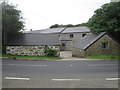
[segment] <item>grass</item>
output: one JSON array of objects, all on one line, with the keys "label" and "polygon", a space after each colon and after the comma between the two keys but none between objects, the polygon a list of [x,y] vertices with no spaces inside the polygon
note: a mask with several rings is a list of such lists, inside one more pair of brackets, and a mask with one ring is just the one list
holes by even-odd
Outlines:
[{"label": "grass", "polygon": [[40,59],[47,59],[51,60],[62,59],[60,57],[56,57],[48,56],[26,56],[14,55],[3,54],[2,57],[15,58],[27,58]]},{"label": "grass", "polygon": [[113,56],[105,55],[102,55],[98,56],[89,56],[85,58],[96,59],[120,59],[120,56]]}]

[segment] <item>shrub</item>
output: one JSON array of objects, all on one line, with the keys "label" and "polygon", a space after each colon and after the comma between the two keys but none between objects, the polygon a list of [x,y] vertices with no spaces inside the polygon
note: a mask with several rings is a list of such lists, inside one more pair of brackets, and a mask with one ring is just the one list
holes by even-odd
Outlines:
[{"label": "shrub", "polygon": [[57,52],[57,51],[53,49],[48,47],[49,46],[45,46],[45,52],[44,52],[46,56],[56,56]]}]

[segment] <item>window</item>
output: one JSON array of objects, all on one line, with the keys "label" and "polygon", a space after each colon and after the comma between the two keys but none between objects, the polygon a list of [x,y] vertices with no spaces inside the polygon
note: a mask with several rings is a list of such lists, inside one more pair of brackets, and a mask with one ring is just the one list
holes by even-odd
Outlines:
[{"label": "window", "polygon": [[83,37],[87,34],[82,34],[82,38]]},{"label": "window", "polygon": [[62,46],[65,47],[65,45],[66,44],[62,43]]},{"label": "window", "polygon": [[106,42],[102,42],[102,46],[100,46],[104,49],[107,49],[108,47],[108,43]]},{"label": "window", "polygon": [[70,34],[70,38],[73,38],[74,37],[73,34]]}]

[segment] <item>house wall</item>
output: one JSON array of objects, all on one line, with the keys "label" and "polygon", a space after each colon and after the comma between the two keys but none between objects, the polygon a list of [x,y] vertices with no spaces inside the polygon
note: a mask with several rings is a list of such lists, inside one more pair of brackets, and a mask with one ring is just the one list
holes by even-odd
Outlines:
[{"label": "house wall", "polygon": [[77,48],[73,48],[72,51],[72,56],[75,57],[84,57],[85,55],[84,56],[85,52],[84,50],[81,50]]},{"label": "house wall", "polygon": [[[74,48],[73,49],[73,56],[82,57],[90,56],[105,55],[113,55],[118,56],[120,53],[120,48],[119,44],[112,39],[107,35],[105,35],[102,37],[93,44],[86,49],[87,50],[82,50]],[[101,47],[102,42],[108,42],[108,48],[106,48],[106,49]]]},{"label": "house wall", "polygon": [[[73,46],[73,43],[75,43],[81,39],[82,37],[83,39],[82,34],[90,34],[88,33],[66,33],[64,34],[60,34],[61,46],[61,50],[72,50]],[[70,39],[70,34],[73,34],[73,37],[71,38]],[[66,44],[65,45],[65,47],[62,46],[62,43]]]},{"label": "house wall", "polygon": [[[64,34],[60,34],[60,40],[78,40],[82,38],[83,38],[82,35],[83,34],[90,34],[88,33],[66,33]],[[70,39],[70,34],[73,34],[73,37],[71,38]]]},{"label": "house wall", "polygon": [[[119,53],[118,54],[119,50],[119,46],[120,47],[118,43],[116,42],[111,38],[107,35],[105,35],[93,44],[87,49],[86,48],[85,55],[85,56],[89,56],[93,55],[91,56],[98,55],[116,55],[116,57]],[[107,42],[108,44],[108,48],[106,48],[106,49],[101,47],[102,42]]]},{"label": "house wall", "polygon": [[[46,54],[44,53],[45,49],[44,50],[45,46],[6,46],[6,52],[7,54],[18,55],[32,56],[43,56]],[[49,48],[53,48],[53,49],[58,51],[59,52],[55,55],[58,56],[60,55],[60,46],[48,46]]]},{"label": "house wall", "polygon": [[[73,41],[61,41],[61,50],[70,51],[72,50],[73,45]],[[62,45],[63,43],[64,45],[65,46]]]}]

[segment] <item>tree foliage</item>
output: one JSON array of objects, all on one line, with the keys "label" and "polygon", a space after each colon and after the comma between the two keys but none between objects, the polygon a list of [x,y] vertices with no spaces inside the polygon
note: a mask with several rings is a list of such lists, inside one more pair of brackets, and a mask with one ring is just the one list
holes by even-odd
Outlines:
[{"label": "tree foliage", "polygon": [[50,26],[50,28],[54,28],[67,27],[76,27],[83,26],[87,26],[87,23],[81,23],[83,24],[78,24],[74,25],[70,24],[64,25],[53,24],[55,25]]},{"label": "tree foliage", "polygon": [[2,4],[1,2],[2,8],[2,37],[3,47],[4,47],[6,43],[9,38],[10,37],[14,37],[14,35],[19,33],[21,31],[19,30],[24,30],[24,24],[23,20],[22,13],[19,9],[18,11],[16,7],[17,6],[11,5],[7,2],[3,2]]},{"label": "tree foliage", "polygon": [[101,8],[96,10],[94,13],[96,13],[89,19],[88,24],[88,25],[93,33],[98,34],[103,31],[110,32],[119,32],[120,30],[120,2],[110,2],[112,3],[103,4],[105,5],[101,6]]}]

